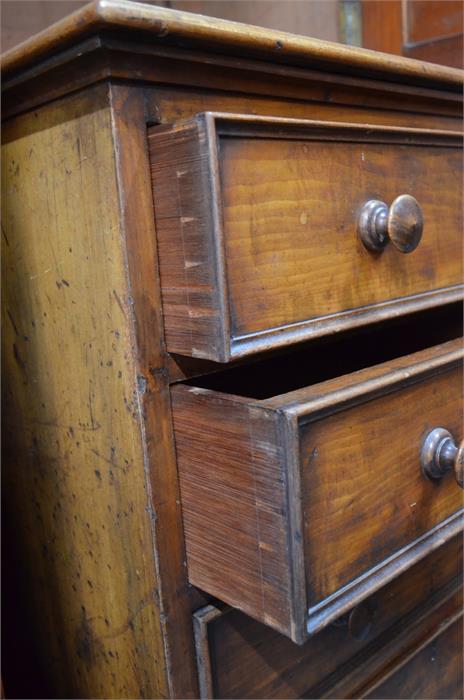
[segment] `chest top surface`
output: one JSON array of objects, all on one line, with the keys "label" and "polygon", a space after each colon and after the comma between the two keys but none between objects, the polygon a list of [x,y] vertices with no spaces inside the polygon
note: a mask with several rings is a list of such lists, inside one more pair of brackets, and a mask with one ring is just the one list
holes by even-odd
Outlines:
[{"label": "chest top surface", "polygon": [[457,69],[396,56],[273,30],[125,0],[96,0],[2,55],[1,67],[6,81],[56,54],[92,37],[108,35],[131,41],[145,41],[152,45],[176,48],[181,51],[198,50],[212,54],[225,54],[241,58],[251,58],[270,63],[290,65],[356,76],[361,75],[379,79],[456,91],[461,89],[463,72]]}]

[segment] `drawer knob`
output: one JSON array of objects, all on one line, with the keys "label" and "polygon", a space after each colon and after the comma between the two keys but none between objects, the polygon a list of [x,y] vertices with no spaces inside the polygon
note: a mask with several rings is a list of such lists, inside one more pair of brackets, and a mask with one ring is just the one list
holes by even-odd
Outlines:
[{"label": "drawer knob", "polygon": [[455,443],[451,434],[445,428],[435,428],[428,434],[423,443],[420,456],[421,466],[424,474],[428,477],[434,479],[440,479],[449,471],[454,470],[456,480],[460,487],[463,488],[464,474],[464,442],[458,447]]},{"label": "drawer knob", "polygon": [[365,247],[373,251],[381,251],[389,241],[401,252],[410,253],[417,247],[421,239],[423,230],[423,215],[420,205],[414,197],[405,194],[397,197],[389,208],[386,203],[379,200],[371,200],[364,204],[361,210],[358,221],[358,232]]}]

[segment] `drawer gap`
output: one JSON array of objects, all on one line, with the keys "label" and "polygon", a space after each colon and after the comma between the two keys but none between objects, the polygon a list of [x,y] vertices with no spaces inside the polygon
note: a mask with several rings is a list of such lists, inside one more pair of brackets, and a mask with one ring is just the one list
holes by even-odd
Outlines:
[{"label": "drawer gap", "polygon": [[188,380],[185,384],[253,399],[262,400],[305,387],[425,349],[430,346],[456,339],[462,335],[462,304],[459,302],[343,334],[306,343],[283,354],[273,355],[216,372],[211,373]]}]

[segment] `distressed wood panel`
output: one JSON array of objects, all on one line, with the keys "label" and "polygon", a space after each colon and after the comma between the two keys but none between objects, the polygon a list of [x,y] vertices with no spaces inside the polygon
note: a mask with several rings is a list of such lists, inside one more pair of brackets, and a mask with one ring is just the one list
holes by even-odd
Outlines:
[{"label": "distressed wood panel", "polygon": [[152,535],[152,514],[142,446],[141,383],[137,381],[131,305],[120,217],[112,127],[107,87],[103,86],[14,120],[6,126],[2,153],[4,321],[3,334],[5,449],[4,467],[9,515],[8,537],[14,537],[35,618],[22,634],[34,636],[53,694],[59,697],[167,697],[163,640],[160,628],[157,578]]},{"label": "distressed wood panel", "polygon": [[301,635],[294,622],[291,566],[291,550],[287,548],[289,512],[287,498],[283,448],[279,445],[278,424],[273,414],[218,395],[212,400],[200,390],[180,388],[172,391],[174,428],[176,435],[189,579],[195,585],[292,636]]},{"label": "distressed wood panel", "polygon": [[[145,455],[151,490],[153,531],[160,585],[160,618],[166,652],[167,672],[170,698],[197,698],[198,688],[194,657],[191,616],[191,610],[203,601],[203,597],[188,584],[177,474],[177,467],[172,429],[167,355],[164,344],[162,309],[157,265],[156,234],[154,227],[151,182],[146,139],[146,128],[143,92],[134,86],[110,85],[110,93],[114,131],[118,146],[116,153],[118,180],[123,207],[121,218],[127,245],[127,258],[138,350],[137,359],[138,382],[141,387],[141,411],[144,419]],[[131,167],[135,160],[137,168]]]}]

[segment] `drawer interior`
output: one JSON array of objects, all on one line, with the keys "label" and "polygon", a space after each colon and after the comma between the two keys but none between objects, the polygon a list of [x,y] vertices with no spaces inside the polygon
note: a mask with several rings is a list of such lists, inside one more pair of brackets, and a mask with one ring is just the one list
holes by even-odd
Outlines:
[{"label": "drawer interior", "polygon": [[263,400],[398,358],[462,336],[463,328],[463,305],[459,302],[438,308],[352,331],[302,344],[283,353],[276,353],[242,364],[211,372],[187,381],[186,384],[225,393],[259,400]]}]

